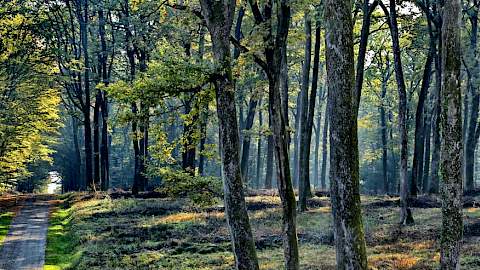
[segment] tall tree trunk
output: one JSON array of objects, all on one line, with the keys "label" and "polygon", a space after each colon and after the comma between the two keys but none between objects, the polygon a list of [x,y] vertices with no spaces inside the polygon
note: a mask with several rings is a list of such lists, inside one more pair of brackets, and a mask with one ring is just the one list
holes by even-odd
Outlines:
[{"label": "tall tree trunk", "polygon": [[[249,3],[257,26],[266,28],[264,39],[264,51],[266,62],[256,56],[255,60],[264,70],[269,82],[269,109],[273,136],[277,175],[277,184],[282,204],[283,241],[284,245],[285,268],[289,270],[294,270],[299,269],[299,261],[298,242],[296,228],[296,202],[292,184],[288,146],[289,135],[286,127],[285,108],[282,104],[281,79],[282,62],[286,60],[281,58],[286,57],[285,52],[291,14],[289,5],[287,0],[282,0],[268,1],[264,7],[263,14],[260,10],[257,1],[251,0]],[[275,7],[277,18],[275,28],[272,24],[273,5]],[[274,34],[274,28],[277,32]]]},{"label": "tall tree trunk", "polygon": [[[309,91],[309,84],[311,64],[311,45],[312,41],[311,34],[311,20],[307,12],[305,15],[305,34],[306,36],[303,67],[303,74],[301,94],[301,101],[302,105],[300,111],[300,117],[299,162],[298,166],[299,174],[298,190],[299,196],[298,209],[302,212],[307,210],[307,206],[306,206],[309,188],[306,186],[310,187],[309,174],[309,162],[310,144],[307,145],[307,137],[308,129],[312,129],[308,124],[309,96],[308,89]],[[315,96],[313,96],[314,102],[315,100]]]},{"label": "tall tree trunk", "polygon": [[329,109],[328,100],[327,98],[327,103],[325,107],[325,113],[323,129],[322,135],[323,133],[322,146],[322,157],[321,178],[321,188],[322,190],[326,190],[326,177],[327,169],[326,171],[327,163],[327,159],[328,151],[327,147],[328,141],[329,121]]},{"label": "tall tree trunk", "polygon": [[83,109],[84,123],[84,133],[85,155],[85,177],[87,186],[94,189],[94,181],[92,173],[92,145],[90,111],[90,64],[88,46],[88,26],[89,22],[88,5],[88,0],[82,0],[80,4],[83,4],[83,14],[79,11],[80,30],[82,39],[82,44],[84,60],[84,83],[85,105]]},{"label": "tall tree trunk", "polygon": [[[141,175],[140,154],[138,134],[138,129],[137,120],[134,119],[131,124],[132,134],[133,139],[132,139],[134,154],[134,172],[132,189],[132,193],[136,195],[140,190],[141,192]],[[136,103],[135,102],[131,104],[131,110],[133,115],[137,115],[138,111],[138,108]]]},{"label": "tall tree trunk", "polygon": [[[396,155],[394,151],[394,146],[391,146],[390,152],[391,154],[391,166],[390,171],[389,184],[392,188],[393,192],[400,193],[400,184],[398,180],[397,174],[398,170],[397,167],[398,165]],[[393,127],[394,124],[393,119],[393,114],[391,110],[389,110],[388,115],[388,119],[390,123],[390,126]],[[390,141],[394,141],[393,132],[393,128],[390,128],[389,133],[388,131],[389,135]]]},{"label": "tall tree trunk", "polygon": [[355,85],[354,99],[355,103],[354,105],[354,109],[357,115],[359,109],[361,96],[364,77],[365,62],[368,42],[368,38],[370,33],[371,20],[371,16],[374,10],[378,4],[378,1],[376,0],[371,4],[369,4],[370,0],[364,0],[363,7],[362,6],[363,14],[363,18],[360,38],[358,55],[357,58]]},{"label": "tall tree trunk", "polygon": [[390,11],[388,11],[382,2],[379,3],[388,18],[392,41],[394,60],[394,66],[396,77],[399,99],[399,114],[398,119],[401,145],[400,164],[400,181],[401,185],[400,192],[400,202],[401,206],[400,223],[403,224],[413,223],[413,218],[411,214],[411,211],[408,207],[408,179],[407,175],[408,169],[408,144],[407,121],[407,100],[405,83],[401,59],[401,55],[396,8],[396,4],[395,0],[390,0]]},{"label": "tall tree trunk", "polygon": [[241,166],[242,176],[244,177],[244,181],[248,183],[248,162],[250,154],[251,138],[251,134],[247,134],[253,126],[257,105],[260,101],[256,97],[252,96],[249,102],[249,106],[246,120],[245,121],[245,127],[244,131],[246,131],[243,137],[243,142],[241,158]]},{"label": "tall tree trunk", "polygon": [[438,46],[437,53],[435,60],[435,67],[436,71],[435,75],[436,85],[435,84],[434,102],[432,116],[432,122],[433,144],[432,158],[431,165],[431,175],[429,193],[438,193],[439,191],[440,175],[439,177],[440,161],[440,154],[441,142],[440,125],[441,103],[441,79],[442,75],[441,58],[442,45],[441,42],[438,42]]},{"label": "tall tree trunk", "polygon": [[205,153],[204,155],[206,140],[207,134],[207,130],[208,112],[202,112],[200,116],[200,136],[201,136],[200,140],[199,151],[199,162],[198,167],[199,173],[201,176],[205,176],[205,172],[206,158]]},{"label": "tall tree trunk", "polygon": [[262,149],[262,136],[263,120],[263,116],[261,108],[258,112],[259,116],[259,130],[257,142],[257,152],[256,169],[255,186],[256,188],[260,188],[260,182],[261,174],[263,166]]},{"label": "tall tree trunk", "polygon": [[[141,118],[139,121],[139,130],[141,135],[139,140],[140,160],[140,191],[146,191],[148,179],[146,173],[148,157],[148,138],[149,120],[150,118],[148,105],[147,107],[142,99],[140,102],[140,114]],[[139,51],[139,71],[143,73],[147,71],[147,54],[146,49],[143,44]],[[145,42],[142,43],[145,44]]]},{"label": "tall tree trunk", "polygon": [[470,50],[471,52],[469,56],[473,59],[473,66],[471,71],[469,72],[471,77],[468,81],[469,85],[466,87],[469,89],[471,102],[468,129],[467,127],[465,142],[465,166],[464,170],[465,176],[465,189],[470,190],[474,189],[475,154],[478,138],[477,133],[479,133],[478,129],[478,121],[480,102],[480,93],[478,89],[480,62],[477,58],[478,23],[478,6],[469,9],[468,16],[471,25],[470,38]]},{"label": "tall tree trunk", "polygon": [[[424,115],[424,107],[430,85],[432,65],[435,55],[436,48],[435,47],[435,42],[432,37],[431,37],[429,50],[424,69],[421,89],[419,94],[417,108],[416,107],[415,124],[414,151],[412,166],[412,172],[410,189],[410,193],[412,196],[416,196],[419,185],[423,183],[422,179],[423,175],[424,155],[425,130]],[[424,193],[428,191],[421,189]]]},{"label": "tall tree trunk", "polygon": [[441,157],[442,157],[441,167],[442,177],[442,223],[441,254],[440,258],[442,270],[453,270],[460,269],[460,253],[463,230],[462,211],[463,202],[462,204],[463,182],[462,175],[463,149],[462,126],[461,113],[462,115],[461,82],[461,33],[462,21],[461,16],[462,8],[460,0],[453,0],[449,1],[445,1],[443,13],[442,42],[442,96],[441,125],[442,137]]},{"label": "tall tree trunk", "polygon": [[100,189],[100,110],[102,101],[102,97],[101,93],[99,89],[97,89],[96,94],[94,107],[93,114],[93,164],[94,186],[95,190]]},{"label": "tall tree trunk", "polygon": [[[289,126],[289,87],[288,67],[287,50],[287,44],[285,43],[283,48],[282,49],[282,61],[281,65],[282,65],[280,77],[281,79],[281,83],[282,103],[284,111],[285,124],[288,128]],[[291,137],[290,134],[290,129],[289,127],[288,134],[288,148],[290,152]]]},{"label": "tall tree trunk", "polygon": [[[183,136],[185,141],[183,145],[182,160],[182,168],[191,175],[195,175],[195,169],[196,147],[197,143],[195,140],[194,133],[196,132],[195,128],[197,127],[196,124],[198,117],[196,111],[194,116],[189,121],[185,121],[183,127]],[[184,113],[189,115],[192,111],[193,107],[197,105],[195,104],[192,105],[193,97],[191,97],[184,101],[184,105],[185,109]]]},{"label": "tall tree trunk", "polygon": [[[431,133],[432,129],[431,128],[432,112],[430,104],[433,102],[429,102],[431,103],[426,107],[425,114],[426,114],[425,119],[425,139],[424,146],[425,144],[424,153],[424,170],[422,180],[423,178],[423,190],[426,192],[430,193],[430,170],[431,148]],[[432,101],[432,97],[431,100],[429,101]]]},{"label": "tall tree trunk", "polygon": [[[109,185],[109,167],[108,144],[108,107],[106,91],[97,89],[94,111],[94,181],[100,185],[101,190],[107,190]],[[98,12],[98,34],[100,41],[100,51],[98,59],[99,65],[99,74],[102,80],[103,86],[108,86],[109,82],[109,73],[107,67],[107,48],[105,36],[105,25],[106,23],[104,13],[104,1],[100,1],[100,6]],[[101,134],[99,134],[100,124],[100,116],[101,118]]]},{"label": "tall tree trunk", "polygon": [[[199,160],[198,167],[199,175],[205,176],[206,156],[204,152],[205,151],[205,147],[207,136],[208,106],[208,102],[204,107],[200,109],[199,122],[200,139],[199,148]],[[205,27],[202,26],[200,30],[199,44],[199,48],[198,52],[199,60],[203,60],[205,49]]]},{"label": "tall tree trunk", "polygon": [[102,190],[106,191],[110,185],[110,170],[109,147],[108,123],[108,103],[107,96],[106,92],[103,93],[102,112],[102,123],[101,146],[101,176]]},{"label": "tall tree trunk", "polygon": [[323,92],[321,89],[321,94],[318,95],[319,101],[318,111],[316,120],[315,139],[314,161],[314,172],[313,177],[314,181],[314,185],[317,189],[320,185],[320,181],[319,172],[320,168],[319,159],[320,148],[321,128],[322,113],[321,112],[323,101]]},{"label": "tall tree trunk", "polygon": [[356,114],[354,110],[354,86],[355,82],[354,61],[353,23],[351,11],[351,1],[326,0],[325,4],[326,54],[327,80],[331,127],[330,132],[330,167],[332,212],[334,220],[334,229],[337,265],[337,269],[367,269],[366,247],[361,212],[359,188],[359,170],[357,126]]},{"label": "tall tree trunk", "polygon": [[265,188],[267,189],[271,189],[272,187],[273,172],[274,156],[274,147],[273,136],[269,135],[267,139],[267,162],[266,167],[265,184]]},{"label": "tall tree trunk", "polygon": [[201,0],[202,13],[205,20],[211,36],[213,47],[214,60],[218,68],[218,79],[215,84],[217,107],[217,111],[219,123],[219,133],[221,149],[222,167],[222,173],[224,184],[224,195],[226,218],[229,226],[235,258],[236,268],[240,270],[252,270],[259,269],[255,247],[255,243],[253,238],[246,207],[239,161],[239,138],[237,118],[236,114],[234,84],[231,67],[231,61],[229,40],[236,4],[235,0],[225,0],[221,1],[205,0]]},{"label": "tall tree trunk", "polygon": [[[303,167],[302,176],[304,180],[303,186],[299,190],[299,209],[302,211],[306,210],[306,198],[311,196],[310,175],[310,150],[312,134],[312,131],[314,123],[315,106],[316,102],[319,72],[320,58],[320,47],[321,39],[320,41],[321,30],[319,20],[316,24],[315,35],[314,60],[313,65],[313,70],[311,90],[309,98],[308,107],[308,112],[306,126],[304,131],[306,132],[302,137],[301,147],[301,151],[304,144],[304,146],[301,158]],[[321,109],[321,106],[318,107]]]},{"label": "tall tree trunk", "polygon": [[384,193],[389,193],[388,165],[388,146],[387,133],[386,114],[385,107],[384,103],[386,102],[385,97],[386,99],[387,87],[388,81],[390,77],[390,62],[387,57],[387,62],[386,71],[383,77],[382,81],[382,85],[380,99],[381,97],[381,102],[379,110],[380,114],[381,133],[382,149],[382,161],[383,183],[383,189]]},{"label": "tall tree trunk", "polygon": [[72,117],[72,131],[73,135],[74,153],[75,153],[74,158],[74,175],[75,177],[73,185],[71,186],[73,190],[77,191],[81,189],[82,185],[81,180],[81,157],[79,144],[78,133],[78,121],[73,115]]},{"label": "tall tree trunk", "polygon": [[300,118],[302,107],[302,91],[297,94],[296,104],[295,125],[294,141],[293,166],[292,165],[293,183],[294,187],[298,187],[299,181],[299,160],[300,136],[301,132],[300,125]]}]

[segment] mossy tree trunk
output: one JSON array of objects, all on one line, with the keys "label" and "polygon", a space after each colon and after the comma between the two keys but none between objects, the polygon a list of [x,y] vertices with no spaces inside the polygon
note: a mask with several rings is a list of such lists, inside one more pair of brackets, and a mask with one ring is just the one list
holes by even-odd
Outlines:
[{"label": "mossy tree trunk", "polygon": [[462,170],[463,154],[461,90],[461,34],[460,30],[462,25],[461,14],[462,9],[460,0],[445,1],[443,13],[442,42],[442,92],[441,128],[442,138],[441,152],[442,196],[442,225],[441,248],[441,270],[453,270],[460,269],[460,252],[463,228],[462,217],[462,199],[463,187]]},{"label": "mossy tree trunk", "polygon": [[354,87],[355,83],[354,60],[353,23],[351,11],[352,6],[350,1],[325,0],[326,57],[327,79],[330,116],[330,178],[332,209],[334,220],[334,230],[336,253],[337,269],[367,269],[366,247],[361,212],[359,185],[359,173],[357,127],[356,114],[354,108]]},{"label": "mossy tree trunk", "polygon": [[217,78],[215,84],[217,107],[217,113],[219,121],[219,134],[221,147],[222,173],[224,184],[224,198],[226,217],[229,226],[235,258],[236,269],[252,270],[259,269],[254,242],[247,212],[240,169],[239,152],[239,137],[235,101],[234,81],[232,76],[229,38],[235,12],[236,0],[201,0],[202,14],[205,19],[212,40],[214,59],[217,69]]}]

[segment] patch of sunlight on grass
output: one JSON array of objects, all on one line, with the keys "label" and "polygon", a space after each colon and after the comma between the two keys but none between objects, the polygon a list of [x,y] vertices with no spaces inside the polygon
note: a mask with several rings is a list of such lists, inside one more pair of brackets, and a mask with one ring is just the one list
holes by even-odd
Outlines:
[{"label": "patch of sunlight on grass", "polygon": [[250,203],[254,202],[258,202],[276,204],[280,204],[281,202],[280,197],[278,196],[273,196],[261,195],[263,196],[246,197],[246,202],[250,202]]},{"label": "patch of sunlight on grass", "polygon": [[[322,245],[306,244],[301,244],[299,248],[300,264],[300,269],[319,269],[318,266],[323,266],[320,269],[335,269],[335,251],[333,246]],[[265,270],[271,270],[284,269],[284,264],[283,247],[278,247],[280,248],[266,249],[257,251],[257,255],[259,260],[260,269]]]},{"label": "patch of sunlight on grass", "polygon": [[185,212],[180,212],[182,213],[177,213],[168,215],[160,218],[157,220],[161,223],[170,223],[189,222],[202,222],[205,220],[205,216],[199,213]]},{"label": "patch of sunlight on grass", "polygon": [[380,255],[369,256],[369,263],[372,267],[372,269],[396,269],[400,270],[405,269],[410,269],[415,266],[419,262],[419,258],[417,257],[406,254],[378,254]]},{"label": "patch of sunlight on grass", "polygon": [[480,208],[468,208],[464,210],[465,215],[472,218],[480,218]]},{"label": "patch of sunlight on grass", "polygon": [[5,238],[8,233],[12,220],[15,214],[14,212],[5,212],[7,213],[0,214],[0,247],[3,242]]},{"label": "patch of sunlight on grass", "polygon": [[81,253],[76,251],[76,245],[78,241],[76,239],[70,232],[70,223],[72,219],[72,209],[63,209],[57,208],[52,214],[50,218],[50,224],[47,235],[47,245],[46,249],[44,270],[58,270],[70,268],[75,261],[77,260]]}]

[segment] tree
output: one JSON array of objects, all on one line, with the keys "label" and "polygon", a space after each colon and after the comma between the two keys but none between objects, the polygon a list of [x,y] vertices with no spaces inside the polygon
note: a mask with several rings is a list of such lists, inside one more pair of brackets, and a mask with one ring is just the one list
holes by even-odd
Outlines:
[{"label": "tree", "polygon": [[396,77],[397,85],[399,107],[398,118],[401,144],[400,165],[400,194],[401,208],[400,223],[403,224],[413,223],[413,218],[411,214],[411,211],[408,207],[408,181],[407,177],[408,165],[408,141],[407,118],[407,100],[405,83],[402,63],[401,58],[401,52],[399,38],[397,18],[396,4],[395,0],[390,0],[390,9],[388,10],[381,1],[379,3],[387,17],[391,35],[394,59],[394,68]]},{"label": "tree", "polygon": [[224,188],[224,197],[226,216],[229,225],[236,265],[237,269],[253,270],[259,268],[256,254],[254,241],[251,230],[244,197],[244,193],[239,161],[239,138],[235,105],[234,84],[232,76],[229,38],[235,11],[235,0],[214,1],[210,0],[201,0],[202,12],[212,39],[213,50],[214,58],[217,69],[217,79],[215,83],[220,138]]},{"label": "tree", "polygon": [[[291,12],[289,2],[285,0],[268,1],[265,5],[263,15],[256,0],[248,0],[254,17],[256,27],[267,28],[263,35],[263,51],[265,62],[260,56],[255,56],[255,61],[264,71],[268,80],[269,111],[273,136],[277,175],[279,193],[282,203],[283,217],[282,215],[285,265],[286,269],[299,269],[299,260],[298,241],[296,227],[296,202],[292,184],[288,146],[289,136],[286,126],[285,113],[285,109],[282,104],[281,91],[281,78],[282,62],[284,61],[286,45],[290,21]],[[275,29],[272,22],[273,8],[274,3],[276,7],[277,20]]]},{"label": "tree", "polygon": [[480,2],[475,0],[473,1],[467,1],[465,14],[466,14],[471,26],[470,33],[470,40],[469,61],[465,65],[467,69],[467,84],[468,94],[470,97],[470,104],[469,108],[465,107],[465,120],[467,124],[465,125],[465,161],[464,165],[465,181],[465,189],[470,190],[474,189],[475,150],[480,136],[480,127],[478,120],[480,104],[479,77],[480,62],[478,59],[478,17]]},{"label": "tree", "polygon": [[460,0],[454,0],[450,1],[445,1],[443,12],[442,43],[442,98],[441,128],[443,141],[441,147],[442,199],[442,225],[441,248],[441,269],[460,269],[460,250],[463,230],[462,213],[462,200],[463,186],[462,168],[463,154],[461,88],[461,62],[460,58],[461,52],[461,4]]},{"label": "tree", "polygon": [[[310,16],[307,12],[305,15],[305,34],[306,38],[305,45],[305,59],[303,65],[302,87],[301,91],[300,114],[299,118],[300,124],[299,137],[299,162],[298,167],[299,173],[298,184],[299,196],[298,209],[303,212],[307,210],[306,202],[310,192],[310,183],[309,176],[310,172],[309,161],[310,145],[308,135],[309,129],[311,134],[312,125],[308,125],[309,97],[309,86],[311,63],[311,50],[312,40],[311,35],[312,25]],[[310,99],[314,99],[314,105],[316,96],[311,96]]]},{"label": "tree", "polygon": [[355,83],[353,41],[353,25],[350,1],[342,1],[326,0],[325,5],[326,53],[327,80],[330,116],[330,174],[332,210],[334,221],[334,229],[337,264],[337,269],[367,269],[366,247],[360,206],[357,128],[356,114],[354,110],[354,87]]}]

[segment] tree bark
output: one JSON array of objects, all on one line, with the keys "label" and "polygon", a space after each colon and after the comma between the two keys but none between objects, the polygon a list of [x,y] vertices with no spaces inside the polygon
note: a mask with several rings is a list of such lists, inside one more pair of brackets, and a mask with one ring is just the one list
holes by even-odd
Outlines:
[{"label": "tree bark", "polygon": [[414,151],[412,166],[412,172],[410,189],[410,193],[412,196],[416,196],[419,185],[422,185],[422,192],[428,192],[423,189],[423,182],[422,180],[423,176],[425,132],[424,113],[424,107],[430,85],[431,74],[432,66],[435,54],[435,41],[431,37],[429,50],[424,69],[421,89],[419,94],[417,108],[416,107],[415,124]]},{"label": "tree bark", "polygon": [[[290,21],[290,7],[287,0],[277,0],[267,2],[264,7],[263,14],[259,9],[257,1],[253,0],[248,0],[257,26],[266,27],[264,38],[264,53],[266,62],[256,56],[255,60],[262,68],[267,76],[269,84],[269,110],[273,135],[275,158],[277,162],[277,182],[282,205],[283,214],[282,218],[283,228],[283,240],[284,246],[285,268],[289,270],[299,269],[299,261],[298,242],[296,228],[296,203],[292,183],[289,160],[288,144],[289,136],[286,126],[285,113],[285,108],[282,104],[281,83],[281,78],[282,61],[284,61],[286,45]],[[271,18],[274,4],[277,16],[276,27],[273,27]],[[272,33],[275,28],[277,33]]]},{"label": "tree bark", "polygon": [[325,113],[323,129],[322,135],[323,133],[322,146],[322,157],[321,178],[321,188],[322,190],[326,190],[326,177],[327,169],[326,171],[327,163],[327,159],[328,151],[327,147],[328,141],[329,121],[329,110],[328,99],[325,108]]},{"label": "tree bark", "polygon": [[295,126],[294,140],[293,157],[292,173],[293,181],[293,185],[294,187],[298,187],[299,181],[299,160],[300,136],[301,132],[300,125],[300,117],[303,104],[302,101],[301,96],[302,98],[302,92],[299,92],[296,99],[296,103]]},{"label": "tree bark", "polygon": [[[316,120],[315,139],[314,161],[314,174],[313,172],[314,185],[317,189],[320,185],[320,179],[319,174],[320,166],[319,162],[320,162],[319,158],[320,148],[321,129],[322,115],[321,110],[323,103],[323,94],[321,89],[320,91],[321,94],[318,95],[319,103],[317,116]],[[322,87],[321,85],[320,88]]]},{"label": "tree bark", "polygon": [[474,188],[475,152],[478,140],[477,134],[479,133],[478,121],[480,102],[480,93],[478,89],[480,62],[477,58],[478,23],[478,6],[469,9],[468,16],[471,25],[470,38],[470,49],[471,53],[470,56],[473,61],[473,65],[472,69],[469,73],[471,74],[468,83],[467,89],[469,89],[471,102],[470,109],[470,113],[468,121],[468,127],[466,132],[465,145],[465,188],[467,190],[473,190]]},{"label": "tree bark", "polygon": [[389,79],[391,75],[390,68],[390,61],[388,57],[387,58],[386,65],[386,69],[382,80],[381,93],[380,97],[381,99],[381,103],[379,108],[380,116],[381,131],[382,151],[382,161],[383,183],[383,189],[384,193],[388,193],[389,191],[388,164],[388,146],[387,131],[386,116],[385,105],[384,105],[387,92],[387,86]]},{"label": "tree bark", "polygon": [[88,27],[89,21],[88,4],[88,0],[82,0],[80,5],[83,5],[83,15],[80,9],[79,14],[80,28],[84,60],[84,83],[85,105],[83,109],[84,123],[84,133],[85,155],[85,175],[86,183],[89,188],[94,189],[94,185],[95,185],[92,173],[92,145],[90,111],[90,64],[88,47]]},{"label": "tree bark", "polygon": [[73,115],[72,118],[72,131],[73,135],[74,153],[75,153],[74,160],[74,174],[75,178],[72,186],[71,186],[73,190],[77,191],[80,190],[83,185],[78,181],[81,181],[81,157],[79,144],[78,137],[78,121]]},{"label": "tree bark", "polygon": [[354,108],[357,115],[359,109],[362,89],[364,77],[365,62],[368,42],[368,38],[370,33],[371,20],[371,16],[374,10],[378,5],[378,1],[376,0],[371,4],[369,4],[369,0],[364,0],[363,7],[363,18],[361,32],[360,36],[359,49],[357,59],[355,86],[354,100],[355,100]]},{"label": "tree bark", "polygon": [[212,40],[214,60],[218,68],[218,79],[215,83],[217,106],[217,111],[219,122],[219,132],[222,162],[222,173],[224,184],[224,196],[226,217],[231,236],[235,260],[236,268],[240,270],[252,270],[259,269],[254,242],[246,207],[239,161],[239,137],[235,103],[234,81],[232,76],[229,40],[236,4],[235,0],[214,1],[210,0],[201,0],[202,14],[205,19]]},{"label": "tree bark", "polygon": [[[200,120],[199,125],[200,132],[199,155],[199,159],[198,170],[200,176],[205,176],[206,157],[204,153],[207,136],[208,110],[208,103],[202,110],[201,108],[199,119]],[[199,45],[199,59],[202,60],[204,56],[205,46],[205,27],[202,26],[200,30]]]},{"label": "tree bark", "polygon": [[[196,123],[198,119],[197,113],[195,111],[195,116],[192,117],[191,121],[185,121],[183,127],[183,134],[184,140],[182,155],[182,168],[188,173],[195,176],[195,169],[196,147],[197,143],[194,137],[195,130],[197,126]],[[184,100],[185,114],[189,114],[192,112],[192,108],[195,104],[192,105],[194,96],[192,96]]]},{"label": "tree bark", "polygon": [[344,1],[326,0],[325,5],[326,53],[327,80],[330,116],[330,178],[332,209],[334,220],[334,229],[336,253],[337,269],[367,269],[366,247],[361,212],[359,185],[359,168],[356,114],[354,110],[354,92],[355,82],[354,61],[353,22],[351,12],[351,1]]},{"label": "tree bark", "polygon": [[434,106],[432,114],[432,120],[433,146],[431,166],[431,173],[429,193],[438,193],[439,191],[440,176],[439,176],[441,140],[440,127],[441,101],[441,80],[442,74],[441,59],[442,45],[440,41],[438,44],[437,54],[435,60],[435,67],[436,71],[435,76],[436,83],[435,87],[434,100]]},{"label": "tree bark", "polygon": [[[422,176],[423,182],[423,190],[426,192],[430,193],[430,171],[431,149],[431,131],[432,131],[431,127],[432,113],[431,107],[429,104],[426,108],[425,113],[426,114],[425,119],[425,139],[424,146],[425,144],[424,153],[424,165],[423,178]],[[430,101],[432,101],[432,98],[430,98]]]},{"label": "tree bark", "polygon": [[441,120],[442,142],[441,150],[442,194],[442,223],[441,254],[440,258],[442,270],[453,270],[460,269],[460,253],[463,230],[462,209],[462,200],[463,186],[462,171],[463,153],[462,120],[461,116],[462,112],[461,85],[461,34],[460,30],[462,26],[461,13],[462,12],[460,0],[453,0],[449,1],[445,1],[443,13],[442,42],[442,100]]},{"label": "tree bark", "polygon": [[252,129],[254,123],[254,119],[258,102],[259,102],[256,97],[252,96],[249,102],[249,106],[247,114],[247,117],[245,121],[244,131],[248,132],[243,135],[241,162],[241,166],[242,176],[244,177],[244,181],[248,183],[248,162],[250,155],[251,138],[251,134],[247,134]]},{"label": "tree bark", "polygon": [[255,187],[260,189],[260,180],[263,167],[262,148],[262,136],[263,120],[263,116],[261,108],[258,112],[259,116],[259,130],[257,144],[257,151],[256,170]]},{"label": "tree bark", "polygon": [[274,158],[274,147],[273,136],[269,135],[267,139],[267,160],[266,167],[265,184],[265,188],[268,189],[272,189],[273,170]]},{"label": "tree bark", "polygon": [[[300,111],[300,118],[299,161],[298,168],[299,172],[298,191],[299,194],[298,209],[301,212],[308,210],[306,204],[310,185],[309,176],[309,162],[310,144],[307,142],[308,138],[308,130],[312,128],[312,126],[308,126],[309,96],[309,84],[311,64],[311,45],[312,41],[311,34],[311,20],[307,12],[305,15],[305,33],[306,39],[305,43],[303,69],[303,74],[301,94],[301,101],[302,105]],[[315,96],[312,97],[315,103]]]},{"label": "tree bark", "polygon": [[93,114],[93,173],[94,177],[93,178],[95,190],[100,189],[100,132],[100,113],[101,103],[103,102],[101,97],[101,93],[99,89],[97,89],[96,94],[94,107]]}]

